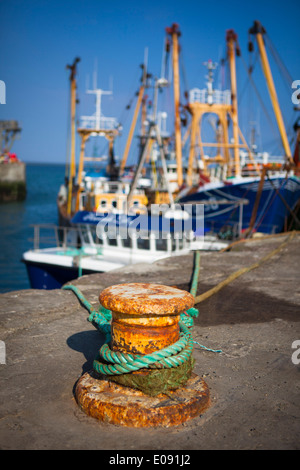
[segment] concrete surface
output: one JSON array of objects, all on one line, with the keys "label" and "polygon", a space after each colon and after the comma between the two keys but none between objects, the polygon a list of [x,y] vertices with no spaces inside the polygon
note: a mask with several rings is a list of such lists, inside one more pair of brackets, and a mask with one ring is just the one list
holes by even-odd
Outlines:
[{"label": "concrete surface", "polygon": [[[259,449],[300,449],[300,379],[300,365],[292,362],[292,353],[299,363],[300,353],[291,344],[300,338],[300,318],[299,259],[300,237],[299,233],[282,250],[258,268],[245,274],[197,306],[200,313],[193,330],[194,340],[208,348],[221,349],[222,353],[209,352],[195,344],[194,357],[196,361],[194,372],[203,377],[210,389],[212,400],[211,407],[201,416],[183,425],[169,428],[135,429],[105,424],[87,416],[78,408],[73,396],[74,385],[82,373],[92,368],[92,362],[103,338],[87,320],[88,313],[80,304],[72,292],[63,290],[47,291],[32,290],[12,292],[0,295],[0,338],[6,345],[6,364],[0,364],[0,449],[77,449],[142,450]],[[160,261],[152,265],[140,265],[108,273],[85,276],[74,282],[89,300],[97,306],[99,293],[104,287],[123,282],[156,282],[189,290],[193,267],[193,255]],[[206,291],[241,267],[250,265],[277,247],[287,238],[283,236],[239,244],[226,253],[202,253],[198,294]]]}]

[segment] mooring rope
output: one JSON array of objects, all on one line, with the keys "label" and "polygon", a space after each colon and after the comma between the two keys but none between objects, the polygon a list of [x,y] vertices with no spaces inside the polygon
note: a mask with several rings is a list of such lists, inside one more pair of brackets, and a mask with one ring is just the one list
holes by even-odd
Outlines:
[{"label": "mooring rope", "polygon": [[273,250],[263,257],[258,261],[249,266],[240,269],[231,274],[217,285],[211,289],[195,297],[195,304],[198,304],[218,292],[224,287],[236,279],[240,276],[252,270],[258,268],[262,264],[271,258],[276,254],[282,250],[293,238],[297,232],[295,231],[291,231],[285,241],[282,242],[277,248]]},{"label": "mooring rope", "polygon": [[[77,297],[82,305],[89,313],[88,319],[99,331],[105,335],[105,341],[93,363],[93,367],[95,371],[107,376],[113,376],[126,374],[146,368],[151,369],[167,369],[179,367],[191,358],[194,343],[208,351],[220,353],[223,351],[209,348],[193,340],[190,329],[194,326],[194,318],[198,316],[199,312],[196,308],[191,308],[180,314],[180,319],[179,323],[180,331],[180,336],[178,341],[167,347],[147,355],[135,355],[111,350],[109,346],[111,339],[111,311],[105,309],[101,304],[97,311],[76,286],[70,284],[63,286],[63,290],[71,290]],[[286,240],[278,247],[269,253],[260,260],[250,266],[240,269],[229,276],[216,286],[203,294],[197,296],[197,289],[199,280],[200,266],[200,252],[196,250],[194,258],[194,264],[190,292],[195,297],[195,305],[203,301],[220,290],[225,286],[241,275],[258,267],[277,253],[293,238],[296,232],[291,232]]]}]

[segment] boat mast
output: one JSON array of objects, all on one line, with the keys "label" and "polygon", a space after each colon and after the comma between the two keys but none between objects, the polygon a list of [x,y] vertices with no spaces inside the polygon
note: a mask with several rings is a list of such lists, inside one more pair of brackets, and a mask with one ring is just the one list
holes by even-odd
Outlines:
[{"label": "boat mast", "polygon": [[119,171],[120,177],[124,171],[128,156],[133,136],[133,134],[135,129],[138,116],[142,102],[147,83],[147,59],[146,55],[147,51],[146,49],[145,54],[144,64],[141,66],[143,70],[140,89],[139,90],[138,98],[133,118],[130,129],[125,148]]},{"label": "boat mast", "polygon": [[76,103],[76,82],[77,64],[80,60],[80,58],[76,57],[72,65],[67,65],[67,69],[71,70],[70,75],[70,82],[71,104],[71,142],[70,165],[68,189],[67,212],[70,216],[72,207],[72,200],[73,184],[75,177],[76,170],[75,153],[75,125]]},{"label": "boat mast", "polygon": [[95,89],[86,91],[87,94],[92,94],[96,95],[96,108],[95,113],[91,116],[81,116],[81,122],[77,130],[78,133],[81,139],[77,184],[78,188],[76,200],[76,211],[79,211],[80,201],[80,195],[83,190],[82,186],[82,182],[84,167],[84,161],[102,161],[104,157],[87,157],[85,154],[85,148],[87,143],[91,136],[98,136],[105,137],[108,141],[109,147],[108,172],[111,179],[115,179],[116,177],[114,151],[113,147],[115,139],[119,134],[119,123],[113,118],[106,117],[102,114],[101,103],[102,95],[109,95],[113,93],[111,91],[107,91],[97,88],[97,84],[95,82]]},{"label": "boat mast", "polygon": [[178,187],[182,186],[183,181],[182,168],[182,157],[181,134],[181,130],[180,109],[179,111],[180,103],[180,95],[179,72],[179,49],[178,38],[181,34],[179,30],[179,24],[173,23],[171,27],[166,28],[166,33],[171,36],[172,42],[173,77],[174,95],[175,119],[175,147],[177,167],[177,175]]},{"label": "boat mast", "polygon": [[235,57],[239,50],[237,46],[237,35],[234,30],[231,29],[227,31],[226,38],[230,70],[231,84],[231,99],[232,111],[231,109],[233,128],[234,152],[235,172],[235,176],[240,176],[241,174],[240,166],[239,149],[239,132],[238,117],[237,94],[236,67]]},{"label": "boat mast", "polygon": [[265,28],[261,24],[259,21],[255,21],[253,27],[249,29],[249,34],[255,35],[257,42],[262,63],[262,67],[266,80],[270,97],[280,134],[285,154],[285,156],[289,162],[289,163],[293,164],[293,160],[290,147],[288,140],[284,123],[273,79],[271,70],[266,51],[263,36],[266,32]]}]

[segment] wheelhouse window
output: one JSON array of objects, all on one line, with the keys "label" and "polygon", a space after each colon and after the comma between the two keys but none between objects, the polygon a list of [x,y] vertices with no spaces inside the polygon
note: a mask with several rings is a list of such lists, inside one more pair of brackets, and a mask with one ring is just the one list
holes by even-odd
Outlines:
[{"label": "wheelhouse window", "polygon": [[121,239],[122,246],[126,248],[132,248],[132,242],[131,238],[127,237],[129,238],[123,239]]},{"label": "wheelhouse window", "polygon": [[171,242],[171,247],[172,251],[176,251],[176,240],[172,235]]},{"label": "wheelhouse window", "polygon": [[102,245],[103,244],[103,240],[97,236],[96,227],[92,226],[90,230],[91,230],[92,240],[93,238],[94,243],[98,245]]},{"label": "wheelhouse window", "polygon": [[179,249],[183,249],[183,235],[182,237],[178,239],[178,243]]},{"label": "wheelhouse window", "polygon": [[113,192],[118,192],[119,188],[119,185],[116,183],[112,184],[111,184],[109,188],[109,192],[115,193]]},{"label": "wheelhouse window", "polygon": [[89,238],[88,231],[87,227],[83,226],[82,226],[80,230],[81,234],[82,242],[85,244],[89,244],[90,242]]},{"label": "wheelhouse window", "polygon": [[158,238],[157,240],[156,238],[156,250],[159,251],[167,251],[167,239]]},{"label": "wheelhouse window", "polygon": [[151,240],[147,239],[138,238],[137,241],[137,248],[140,249],[146,250],[150,250],[150,241]]},{"label": "wheelhouse window", "polygon": [[111,246],[117,246],[117,239],[115,238],[108,238],[107,241],[108,241],[108,245]]}]

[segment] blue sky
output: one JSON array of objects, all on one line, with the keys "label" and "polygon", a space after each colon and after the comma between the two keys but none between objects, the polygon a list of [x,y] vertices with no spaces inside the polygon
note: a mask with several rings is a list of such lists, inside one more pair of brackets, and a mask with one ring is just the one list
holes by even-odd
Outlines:
[{"label": "blue sky", "polygon": [[[255,19],[261,21],[294,80],[300,79],[300,61],[299,55],[300,33],[299,25],[300,5],[297,1],[272,2],[264,0],[248,2],[234,1],[220,1],[208,2],[189,0],[142,1],[62,0],[0,0],[0,79],[6,82],[6,105],[0,105],[0,119],[17,119],[22,127],[21,138],[14,144],[14,149],[20,158],[28,162],[42,162],[65,163],[68,131],[69,78],[66,67],[78,55],[81,59],[78,68],[78,93],[80,100],[77,114],[85,114],[93,110],[91,99],[84,94],[89,74],[91,84],[93,71],[97,60],[98,86],[107,90],[113,82],[113,98],[103,98],[103,111],[108,116],[122,117],[126,106],[139,86],[140,71],[139,66],[143,61],[145,48],[148,48],[148,70],[155,75],[160,75],[165,28],[175,22],[179,24],[182,35],[180,39],[187,87],[205,87],[203,62],[209,59],[219,61],[225,49],[225,32],[232,27],[238,35],[244,61],[248,62],[247,42],[249,29]],[[293,121],[291,93],[283,81],[274,61],[270,60],[287,125]],[[254,113],[261,123],[261,141],[271,151],[275,138],[269,125],[263,123],[265,117],[263,111],[259,111],[253,101]],[[271,115],[270,101],[259,63],[256,67],[256,83]],[[122,155],[131,116],[130,111],[124,123],[123,137],[116,143],[116,154]],[[244,110],[240,112],[241,126],[246,124],[251,96],[245,92],[242,99]],[[244,90],[245,84],[242,61],[238,59],[237,69],[239,95]],[[172,99],[172,90],[168,90],[166,99],[167,106]]]}]

